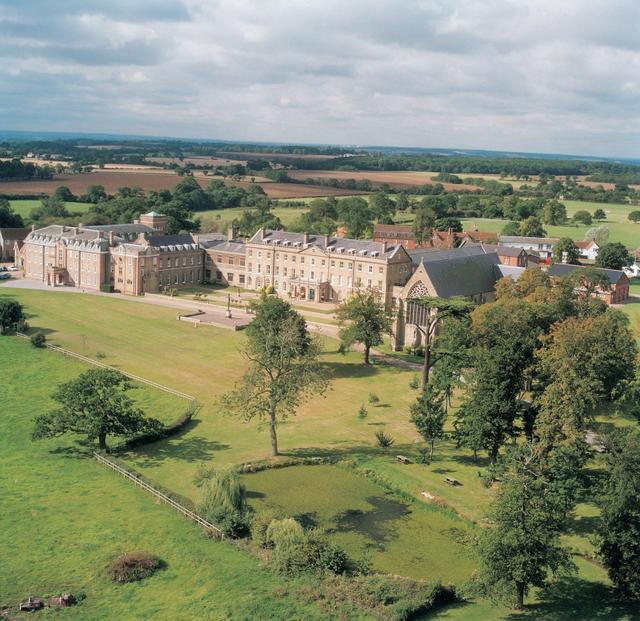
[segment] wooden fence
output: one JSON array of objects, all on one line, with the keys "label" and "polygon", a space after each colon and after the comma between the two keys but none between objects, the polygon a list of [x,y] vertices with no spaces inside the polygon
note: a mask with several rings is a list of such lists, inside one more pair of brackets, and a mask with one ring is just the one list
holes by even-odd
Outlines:
[{"label": "wooden fence", "polygon": [[[105,363],[100,362],[88,357],[55,345],[45,343],[45,347],[49,349],[80,360],[84,362],[101,368],[112,369],[133,380],[150,386],[190,401],[195,401],[195,397],[188,394],[147,379],[119,369]],[[23,338],[30,338],[28,335],[18,332],[17,335]]]},{"label": "wooden fence", "polygon": [[226,539],[223,531],[194,512],[180,504],[180,503],[158,490],[134,474],[99,453],[95,452],[93,454],[97,461],[113,470],[123,476],[169,505],[182,514],[203,527],[214,532],[220,539]]}]

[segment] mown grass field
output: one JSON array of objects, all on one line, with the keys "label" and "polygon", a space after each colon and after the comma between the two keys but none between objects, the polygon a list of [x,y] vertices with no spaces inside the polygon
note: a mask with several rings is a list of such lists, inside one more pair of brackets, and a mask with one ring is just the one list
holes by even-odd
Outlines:
[{"label": "mown grass field", "polygon": [[[568,237],[577,241],[583,240],[587,231],[591,228],[598,226],[608,227],[610,235],[609,239],[613,242],[620,242],[633,249],[640,247],[640,224],[634,224],[628,220],[628,213],[638,208],[631,205],[597,203],[580,201],[563,201],[567,208],[567,213],[570,219],[577,210],[587,210],[592,214],[597,209],[603,209],[607,215],[607,220],[596,222],[589,226],[569,224],[560,226],[545,225],[546,233],[552,237]],[[492,219],[476,218],[463,221],[464,227],[468,231],[475,225],[479,231],[500,232],[508,221],[500,219]]]},{"label": "mown grass field", "polygon": [[[195,425],[185,433],[125,455],[125,459],[151,479],[192,498],[198,497],[193,478],[199,463],[226,464],[267,459],[269,447],[266,429],[224,415],[215,400],[231,386],[244,364],[238,350],[243,336],[218,329],[176,322],[174,310],[118,299],[71,293],[32,291],[0,287],[0,295],[11,295],[26,305],[31,325],[50,329],[49,340],[90,356],[102,350],[106,362],[195,395],[204,406]],[[470,453],[457,449],[450,440],[436,446],[436,459],[430,466],[397,464],[395,454],[404,454],[414,459],[421,442],[408,419],[408,405],[416,395],[408,386],[414,372],[386,366],[364,368],[358,354],[339,355],[336,342],[326,339],[324,360],[334,375],[331,392],[302,405],[299,414],[279,427],[280,444],[285,456],[329,455],[353,461],[358,469],[369,468],[401,490],[418,498],[426,490],[457,511],[465,519],[480,521],[493,493],[482,485],[479,474],[485,462],[474,463]],[[350,520],[351,530],[335,534],[356,552],[365,548],[371,537],[365,517],[376,505],[366,499],[381,496],[367,492],[368,481],[351,475],[329,491],[314,480],[311,485],[295,468],[255,474],[255,491],[266,495],[252,499],[256,504],[267,500],[293,512],[316,513],[320,523],[330,525],[342,511]],[[447,571],[456,578],[468,572],[472,561],[462,553],[448,571],[440,556],[448,554],[447,536],[456,537],[442,522],[444,514],[415,506],[409,520],[406,516],[389,519],[372,514],[373,525],[382,520],[398,536],[387,541],[390,563],[380,567],[393,572],[394,561],[425,577]],[[600,567],[578,559],[579,575],[543,594],[533,619],[585,619],[583,611],[598,608],[598,619],[630,618],[610,605],[605,573]],[[453,619],[504,619],[509,611],[482,603],[453,608],[432,618]],[[567,541],[576,548],[588,549],[589,520],[580,520],[593,514],[594,506],[587,502],[580,506],[576,531]],[[425,549],[417,556],[414,543],[406,550],[394,542],[421,538],[424,528],[414,529],[415,515],[428,520],[438,537],[424,543]],[[377,449],[373,432],[382,428],[397,441],[391,449]],[[364,402],[369,414],[363,421],[357,417],[358,407]],[[444,476],[453,476],[463,484],[453,488],[445,483]],[[374,407],[366,401],[372,391],[380,397],[380,404]],[[299,477],[297,495],[286,477]],[[70,439],[61,439],[59,446],[72,446]],[[362,511],[365,515],[345,513],[351,509]],[[386,563],[382,553],[376,562]],[[57,384],[55,375],[48,382]]]},{"label": "mown grass field", "polygon": [[[20,215],[25,219],[27,219],[33,209],[39,207],[41,203],[41,200],[29,199],[27,200],[11,200],[10,204],[14,212]],[[65,206],[70,213],[86,213],[92,205],[91,203],[75,202],[66,202]]]},{"label": "mown grass field", "polygon": [[[253,558],[232,546],[205,539],[198,527],[80,452],[70,437],[32,443],[30,436],[33,418],[53,405],[48,397],[55,386],[76,376],[87,367],[52,351],[34,349],[27,341],[7,336],[0,338],[0,472],[0,522],[0,607],[9,606],[13,609],[29,594],[48,595],[63,592],[84,593],[87,597],[81,604],[63,611],[39,612],[38,617],[99,621],[236,619],[249,621],[255,619],[327,619],[326,613],[296,594],[305,581],[284,582],[265,569]],[[115,555],[138,549],[161,556],[167,567],[139,584],[116,585],[106,577],[105,567]],[[366,618],[347,608],[343,618]]]}]

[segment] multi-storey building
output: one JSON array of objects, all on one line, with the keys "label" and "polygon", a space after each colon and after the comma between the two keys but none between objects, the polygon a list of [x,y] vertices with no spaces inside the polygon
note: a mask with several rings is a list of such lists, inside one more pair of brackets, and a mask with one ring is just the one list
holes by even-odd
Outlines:
[{"label": "multi-storey building", "polygon": [[242,288],[246,288],[246,248],[245,243],[234,239],[234,230],[230,228],[226,236],[218,234],[207,234],[195,236],[201,247],[205,252],[205,281],[214,283]]},{"label": "multi-storey building", "polygon": [[359,289],[374,289],[380,292],[382,302],[391,302],[393,286],[404,285],[411,275],[411,259],[404,248],[397,244],[391,245],[381,242],[260,229],[246,244],[246,288],[257,290],[270,285],[281,295],[294,299],[321,302],[339,302],[347,298]]},{"label": "multi-storey building", "polygon": [[69,285],[87,289],[116,291],[136,295],[148,292],[158,292],[164,287],[175,287],[198,284],[204,279],[204,254],[191,235],[166,235],[166,217],[151,211],[132,224],[88,226],[79,225],[75,227],[55,225],[32,231],[27,235],[17,260],[24,269],[25,278],[38,280],[52,286]]}]

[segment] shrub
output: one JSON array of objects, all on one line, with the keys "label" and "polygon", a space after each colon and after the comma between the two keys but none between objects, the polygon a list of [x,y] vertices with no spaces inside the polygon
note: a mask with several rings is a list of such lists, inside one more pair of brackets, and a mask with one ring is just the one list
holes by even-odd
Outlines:
[{"label": "shrub", "polygon": [[342,574],[346,572],[350,564],[348,556],[341,548],[334,544],[330,543],[322,533],[316,530],[305,531],[293,528],[289,531],[294,520],[290,519],[272,523],[272,527],[279,523],[280,532],[274,533],[277,537],[273,540],[275,547],[273,561],[276,571],[282,574],[291,576],[306,572]]},{"label": "shrub", "polygon": [[378,575],[355,577],[349,584],[350,597],[357,603],[376,612],[380,618],[392,621],[406,621],[417,617],[444,605],[455,602],[457,598],[454,586],[445,586],[438,582],[422,582],[404,578]]},{"label": "shrub", "polygon": [[368,397],[368,402],[373,405],[379,404],[380,400],[379,396],[374,393],[370,393]]},{"label": "shrub", "polygon": [[106,358],[107,357],[105,353],[102,351],[97,351],[95,355],[96,359],[102,360]]},{"label": "shrub", "polygon": [[261,548],[269,548],[273,547],[273,542],[268,538],[267,533],[269,527],[271,523],[279,519],[278,514],[273,511],[267,510],[256,514],[253,518],[251,526],[251,533],[253,542]]},{"label": "shrub", "polygon": [[367,417],[368,413],[364,405],[365,404],[362,404],[359,409],[358,413],[358,417],[359,419],[363,419]]},{"label": "shrub", "polygon": [[300,523],[292,518],[287,518],[279,520],[272,520],[266,530],[266,540],[273,546],[277,548],[285,547],[297,544],[304,539],[304,531]]},{"label": "shrub", "polygon": [[375,436],[377,440],[378,446],[383,448],[387,448],[391,447],[394,443],[394,439],[390,436],[386,434],[383,430],[375,432]]},{"label": "shrub", "polygon": [[30,337],[30,341],[33,346],[37,348],[45,348],[46,338],[45,334],[41,333],[35,333]]},{"label": "shrub", "polygon": [[418,390],[420,383],[419,378],[417,374],[415,374],[412,378],[409,384],[409,387],[414,390]]},{"label": "shrub", "polygon": [[430,452],[428,448],[421,448],[419,449],[418,450],[418,454],[417,463],[422,464],[429,464],[430,462]]},{"label": "shrub", "polygon": [[135,552],[121,554],[109,564],[108,571],[110,577],[114,582],[121,583],[135,582],[151,576],[159,569],[161,569],[164,565],[163,561],[157,557],[143,552]]}]

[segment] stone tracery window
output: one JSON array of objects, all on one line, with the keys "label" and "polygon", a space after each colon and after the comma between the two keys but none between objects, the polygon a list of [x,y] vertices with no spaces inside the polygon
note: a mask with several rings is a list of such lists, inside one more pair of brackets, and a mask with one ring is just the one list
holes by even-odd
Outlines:
[{"label": "stone tracery window", "polygon": [[408,293],[407,298],[415,298],[427,296],[429,295],[427,288],[422,281],[417,281],[411,288]]}]

